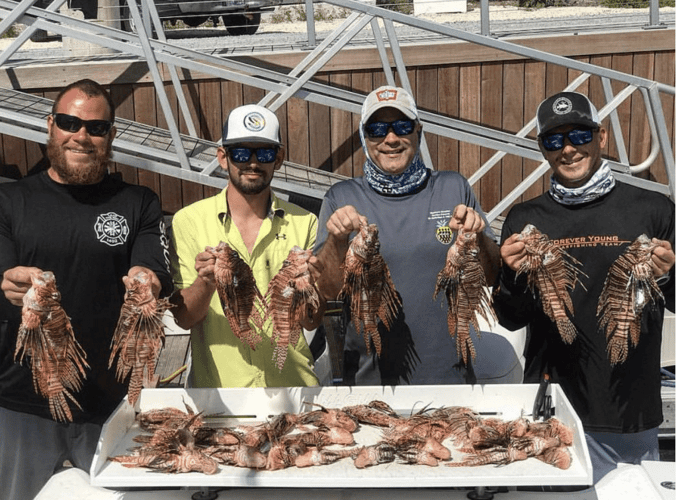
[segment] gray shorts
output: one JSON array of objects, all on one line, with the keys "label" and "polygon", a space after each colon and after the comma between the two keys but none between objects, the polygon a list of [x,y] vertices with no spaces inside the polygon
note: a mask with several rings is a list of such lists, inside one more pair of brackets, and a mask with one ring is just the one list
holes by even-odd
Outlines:
[{"label": "gray shorts", "polygon": [[643,432],[622,434],[614,433],[589,432],[585,434],[593,469],[593,479],[594,485],[610,471],[616,468],[618,463],[639,464],[644,460],[660,461],[659,452],[658,427]]},{"label": "gray shorts", "polygon": [[89,472],[102,427],[94,424],[65,424],[28,414],[15,412],[0,407],[0,500],[26,500],[33,499],[53,474],[62,468],[66,459],[74,466]]}]

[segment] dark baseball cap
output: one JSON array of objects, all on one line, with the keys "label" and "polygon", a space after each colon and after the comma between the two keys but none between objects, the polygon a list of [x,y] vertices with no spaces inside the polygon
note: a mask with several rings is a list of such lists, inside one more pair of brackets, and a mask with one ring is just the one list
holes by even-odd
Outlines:
[{"label": "dark baseball cap", "polygon": [[574,92],[561,92],[550,97],[543,101],[538,108],[537,113],[537,129],[538,137],[559,126],[571,124],[586,126],[593,129],[599,128],[600,122],[597,110],[591,102],[585,95]]}]

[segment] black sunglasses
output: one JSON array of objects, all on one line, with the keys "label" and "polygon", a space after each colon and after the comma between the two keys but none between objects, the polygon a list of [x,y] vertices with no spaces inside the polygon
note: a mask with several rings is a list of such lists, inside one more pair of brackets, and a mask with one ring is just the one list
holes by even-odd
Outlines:
[{"label": "black sunglasses", "polygon": [[404,119],[402,120],[398,120],[391,122],[371,122],[366,124],[365,129],[366,134],[371,138],[381,138],[387,136],[390,127],[397,136],[404,136],[412,133],[415,127],[415,123],[414,120]]},{"label": "black sunglasses", "polygon": [[564,139],[567,137],[571,144],[578,146],[590,143],[593,138],[593,129],[574,129],[564,133],[558,133],[543,135],[541,138],[544,149],[548,151],[556,151],[562,149],[564,145]]},{"label": "black sunglasses", "polygon": [[277,155],[278,147],[261,147],[257,148],[239,147],[229,147],[227,150],[232,160],[238,163],[245,163],[249,161],[253,153],[255,152],[257,159],[260,163],[270,163],[274,161]]},{"label": "black sunglasses", "polygon": [[78,132],[82,128],[83,124],[89,136],[101,137],[106,135],[111,130],[113,123],[106,120],[83,120],[78,117],[66,114],[58,113],[53,115],[57,127],[65,131],[72,133]]}]

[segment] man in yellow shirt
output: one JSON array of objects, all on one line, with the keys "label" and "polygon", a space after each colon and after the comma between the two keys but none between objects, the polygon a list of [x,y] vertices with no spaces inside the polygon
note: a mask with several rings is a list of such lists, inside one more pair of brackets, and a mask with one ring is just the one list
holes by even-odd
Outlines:
[{"label": "man in yellow shirt", "polygon": [[[215,256],[204,249],[226,242],[252,270],[260,292],[265,295],[269,284],[294,246],[308,249],[314,246],[318,221],[315,215],[274,195],[270,186],[274,173],[283,163],[285,151],[280,139],[279,123],[274,113],[259,105],[245,105],[232,110],[224,126],[221,146],[217,152],[218,161],[229,177],[229,185],[217,195],[194,203],[178,211],[173,218],[171,236],[174,252],[172,259],[172,273],[177,290],[172,301],[177,305],[172,311],[180,327],[191,330],[192,356],[192,385],[196,387],[279,387],[317,385],[318,380],[313,370],[313,358],[306,340],[302,334],[296,346],[289,346],[286,360],[281,371],[273,363],[272,325],[269,319],[258,333],[264,339],[253,349],[235,336],[225,315],[217,293],[214,275]],[[322,320],[324,303],[318,313],[303,321],[302,326],[308,330],[314,330]]]}]

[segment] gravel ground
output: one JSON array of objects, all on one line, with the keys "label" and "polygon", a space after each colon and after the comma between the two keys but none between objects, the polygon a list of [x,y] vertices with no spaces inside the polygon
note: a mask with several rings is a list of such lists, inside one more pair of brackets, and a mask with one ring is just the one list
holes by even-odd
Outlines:
[{"label": "gravel ground", "polygon": [[[528,9],[511,6],[491,5],[489,11],[490,22],[545,20],[579,18],[596,18],[600,24],[602,18],[610,16],[618,16],[630,18],[637,16],[647,16],[647,9],[626,9],[608,8],[599,6],[551,7],[536,9]],[[306,31],[306,22],[298,22],[276,23],[272,19],[281,17],[281,13],[287,10],[293,12],[297,7],[279,7],[275,13],[266,15],[262,18],[262,22],[259,32],[285,32],[290,33]],[[474,8],[467,12],[431,14],[423,14],[415,17],[443,24],[462,25],[467,22],[471,24],[480,22],[480,8]],[[344,19],[338,19],[330,21],[316,21],[316,28],[317,32],[330,31],[338,27]],[[329,4],[319,4],[315,8],[315,12],[320,11],[329,13],[337,11]],[[673,18],[674,8],[661,8],[659,14],[669,15]]]},{"label": "gravel ground", "polygon": [[[535,10],[513,7],[491,6],[489,12],[491,36],[504,37],[528,34],[548,34],[560,32],[579,32],[587,30],[616,29],[649,25],[649,9],[611,9],[600,7],[551,7]],[[261,50],[283,50],[287,48],[302,48],[303,44],[307,45],[307,26],[306,22],[278,23],[267,22],[262,24],[257,34],[252,36],[208,38],[204,39],[194,38],[188,42],[193,49],[208,50],[213,47],[239,52],[253,48]],[[469,12],[418,16],[421,18],[473,33],[481,33],[480,10],[476,9]],[[429,40],[435,35],[407,26],[397,26],[397,34],[400,42],[411,41]],[[344,19],[337,19],[332,21],[319,21],[315,23],[316,38],[317,44],[343,23]],[[664,22],[674,28],[674,8],[662,8],[660,12],[660,22]],[[370,26],[366,26],[353,40],[354,44],[372,40]],[[182,45],[183,40],[176,42]]]}]

